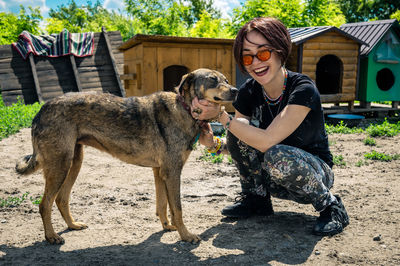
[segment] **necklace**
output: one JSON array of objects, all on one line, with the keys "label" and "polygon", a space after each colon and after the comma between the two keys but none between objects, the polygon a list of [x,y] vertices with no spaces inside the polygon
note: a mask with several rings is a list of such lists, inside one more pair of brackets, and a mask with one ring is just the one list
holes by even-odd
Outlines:
[{"label": "necklace", "polygon": [[265,99],[265,100],[269,107],[269,105],[271,105],[273,106],[281,103],[282,100],[286,89],[287,79],[288,74],[286,69],[284,67],[285,75],[284,82],[281,95],[274,99],[275,98],[270,98],[265,91],[263,85],[262,88],[263,95]]}]

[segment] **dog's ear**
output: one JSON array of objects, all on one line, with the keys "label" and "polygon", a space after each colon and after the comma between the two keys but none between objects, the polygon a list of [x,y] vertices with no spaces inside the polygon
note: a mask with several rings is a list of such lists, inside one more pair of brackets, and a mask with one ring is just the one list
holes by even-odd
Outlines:
[{"label": "dog's ear", "polygon": [[180,95],[183,95],[183,91],[185,90],[189,90],[189,89],[194,77],[194,75],[193,73],[190,73],[183,75],[180,83],[178,86],[178,91]]}]

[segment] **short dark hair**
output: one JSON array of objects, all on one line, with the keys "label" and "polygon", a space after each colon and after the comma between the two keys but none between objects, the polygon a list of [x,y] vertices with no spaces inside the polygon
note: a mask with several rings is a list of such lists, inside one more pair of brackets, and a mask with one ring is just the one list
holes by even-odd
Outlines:
[{"label": "short dark hair", "polygon": [[234,52],[234,56],[237,63],[242,72],[246,72],[245,68],[242,61],[243,43],[245,38],[248,33],[252,31],[256,31],[263,35],[267,40],[271,46],[281,59],[281,64],[284,65],[288,58],[291,51],[291,40],[290,35],[286,26],[282,22],[277,19],[269,17],[259,17],[253,19],[245,24],[239,31],[236,37],[233,48]]}]

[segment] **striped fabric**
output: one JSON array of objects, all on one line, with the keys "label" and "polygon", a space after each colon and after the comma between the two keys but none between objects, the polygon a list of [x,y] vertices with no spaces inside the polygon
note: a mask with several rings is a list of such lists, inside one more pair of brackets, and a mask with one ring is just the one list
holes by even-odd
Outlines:
[{"label": "striped fabric", "polygon": [[18,51],[23,58],[26,59],[30,52],[37,56],[56,57],[72,54],[79,57],[89,56],[93,54],[94,46],[94,32],[84,33],[71,33],[65,29],[58,34],[36,36],[24,30],[20,35],[17,42],[12,44],[14,48]]}]

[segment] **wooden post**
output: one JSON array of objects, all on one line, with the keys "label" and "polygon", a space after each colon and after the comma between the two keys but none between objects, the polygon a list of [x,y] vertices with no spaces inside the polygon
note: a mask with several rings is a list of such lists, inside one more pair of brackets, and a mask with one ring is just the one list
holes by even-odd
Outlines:
[{"label": "wooden post", "polygon": [[112,50],[111,44],[106,31],[105,27],[103,25],[102,30],[102,32],[104,36],[106,42],[106,46],[108,51],[114,71],[115,77],[117,81],[122,97],[126,97],[126,93],[124,88],[120,79],[120,76],[118,72],[118,67],[117,69],[116,63]]},{"label": "wooden post", "polygon": [[37,93],[38,99],[40,103],[44,102],[42,95],[40,86],[38,78],[35,64],[34,60],[33,55],[31,52],[29,55],[29,60],[31,68],[34,81],[36,93]]},{"label": "wooden post", "polygon": [[74,55],[70,54],[69,56],[73,72],[77,87],[78,91],[81,92],[82,92],[82,87],[79,76],[79,73],[76,66],[76,63]]}]

